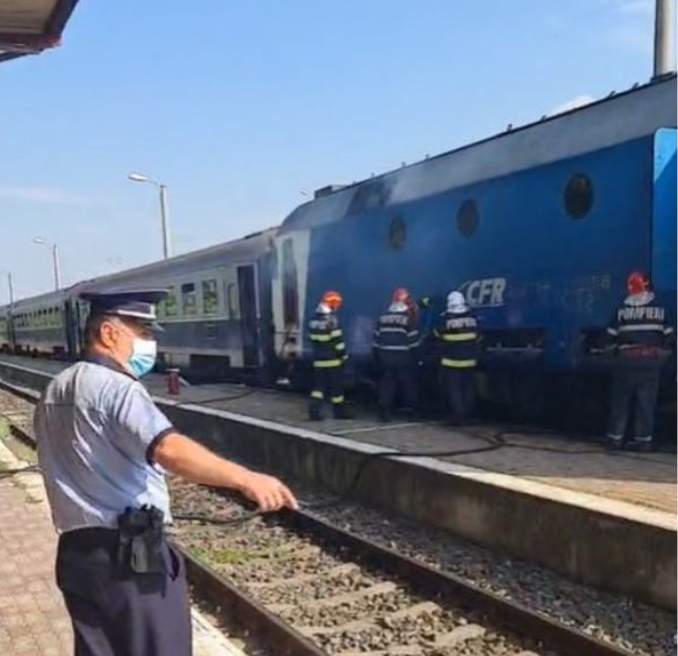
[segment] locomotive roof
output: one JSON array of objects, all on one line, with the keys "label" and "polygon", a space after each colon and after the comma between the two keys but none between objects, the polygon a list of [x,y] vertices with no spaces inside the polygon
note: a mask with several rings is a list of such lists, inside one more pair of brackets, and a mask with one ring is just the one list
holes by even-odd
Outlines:
[{"label": "locomotive roof", "polygon": [[493,136],[357,183],[325,193],[314,199],[297,207],[283,222],[281,232],[331,223],[347,215],[360,213],[370,206],[385,206],[414,200],[454,188],[471,184],[611,146],[636,138],[652,134],[660,127],[676,127],[676,78],[674,74],[565,112]]}]

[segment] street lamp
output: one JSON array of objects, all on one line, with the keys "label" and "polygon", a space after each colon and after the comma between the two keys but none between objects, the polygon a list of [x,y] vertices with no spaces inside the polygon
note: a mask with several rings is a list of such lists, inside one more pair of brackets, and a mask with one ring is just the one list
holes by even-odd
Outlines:
[{"label": "street lamp", "polygon": [[36,244],[44,245],[50,248],[52,252],[54,278],[55,290],[59,290],[61,286],[60,281],[60,270],[58,248],[57,244],[51,243],[45,239],[40,237],[35,237],[32,241]]},{"label": "street lamp", "polygon": [[167,204],[167,194],[165,185],[154,180],[143,174],[133,172],[128,174],[128,179],[135,182],[145,183],[149,183],[155,186],[159,189],[159,194],[161,217],[162,234],[163,244],[163,253],[165,260],[171,256],[171,245]]}]

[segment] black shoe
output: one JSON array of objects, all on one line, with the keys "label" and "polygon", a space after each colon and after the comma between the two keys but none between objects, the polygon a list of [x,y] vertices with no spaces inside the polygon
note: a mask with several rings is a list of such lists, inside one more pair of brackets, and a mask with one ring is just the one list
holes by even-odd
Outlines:
[{"label": "black shoe", "polygon": [[623,438],[612,438],[606,435],[605,441],[605,445],[606,449],[612,451],[617,450],[621,450],[623,447]]},{"label": "black shoe", "polygon": [[646,453],[653,451],[653,445],[652,441],[636,440],[631,440],[627,445],[627,450],[635,452]]},{"label": "black shoe", "polygon": [[333,408],[333,414],[335,419],[352,419],[353,415],[347,410],[343,404],[342,405],[338,405]]},{"label": "black shoe", "polygon": [[309,410],[309,420],[312,421],[321,421],[322,419],[321,413],[321,409],[316,407],[311,407]]}]

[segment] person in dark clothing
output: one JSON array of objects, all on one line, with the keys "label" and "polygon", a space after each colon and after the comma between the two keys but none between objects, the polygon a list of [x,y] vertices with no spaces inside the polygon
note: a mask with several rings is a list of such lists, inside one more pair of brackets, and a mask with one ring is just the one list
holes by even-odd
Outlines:
[{"label": "person in dark clothing", "polygon": [[342,380],[343,366],[348,357],[342,331],[336,314],[344,301],[337,291],[329,291],[324,294],[313,318],[309,323],[309,334],[313,350],[314,381],[310,396],[309,418],[314,421],[321,420],[323,403],[326,399],[330,401],[335,419],[347,419],[351,417],[346,408]]},{"label": "person in dark clothing", "polygon": [[617,357],[610,395],[610,410],[607,435],[607,446],[612,449],[622,448],[630,411],[634,412],[634,422],[631,439],[627,447],[632,450],[650,451],[653,445],[655,413],[662,362],[666,354],[667,342],[674,329],[667,324],[667,313],[665,308],[655,300],[655,295],[650,289],[650,280],[644,273],[634,272],[629,275],[627,282],[628,295],[616,311],[608,333],[614,340],[617,352]]},{"label": "person in dark clothing", "polygon": [[447,309],[443,316],[442,324],[434,332],[440,343],[442,351],[440,363],[442,381],[445,391],[446,400],[452,423],[457,425],[462,424],[472,415],[475,404],[475,383],[474,374],[479,353],[479,339],[477,319],[470,310],[461,291],[452,291],[447,298]]},{"label": "person in dark clothing", "polygon": [[416,305],[411,302],[411,297],[407,289],[399,288],[393,294],[392,302],[387,311],[379,317],[374,334],[373,351],[381,372],[379,383],[378,399],[379,415],[382,421],[390,421],[396,395],[400,391],[406,403],[416,413],[418,405],[417,374],[417,351],[420,344],[420,338],[415,310]]}]

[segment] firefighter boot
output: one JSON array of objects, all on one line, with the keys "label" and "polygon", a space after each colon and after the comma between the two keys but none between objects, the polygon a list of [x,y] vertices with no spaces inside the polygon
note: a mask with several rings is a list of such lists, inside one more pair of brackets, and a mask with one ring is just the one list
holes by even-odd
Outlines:
[{"label": "firefighter boot", "polygon": [[335,419],[352,419],[353,415],[348,411],[344,403],[343,403],[333,405],[333,414]]}]

